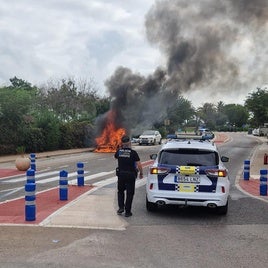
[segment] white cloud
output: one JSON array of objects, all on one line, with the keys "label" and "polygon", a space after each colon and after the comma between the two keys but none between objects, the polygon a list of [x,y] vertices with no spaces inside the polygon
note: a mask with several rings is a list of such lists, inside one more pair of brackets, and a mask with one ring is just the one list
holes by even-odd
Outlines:
[{"label": "white cloud", "polygon": [[157,64],[156,59],[160,55],[157,50],[149,46],[145,36],[144,25],[144,16],[154,1],[150,0],[112,1],[51,0],[41,1],[30,0],[10,1],[0,0],[0,60],[1,64],[0,71],[0,84],[9,84],[9,79],[15,75],[36,85],[47,81],[52,78],[65,78],[69,76],[81,78],[93,78],[100,88],[104,88],[103,82],[114,72],[115,68],[121,65],[129,67],[140,72],[152,72]]}]

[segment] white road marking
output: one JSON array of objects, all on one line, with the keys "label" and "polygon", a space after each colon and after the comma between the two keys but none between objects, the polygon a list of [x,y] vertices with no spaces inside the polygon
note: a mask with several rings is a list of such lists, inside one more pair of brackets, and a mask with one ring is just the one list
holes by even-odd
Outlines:
[{"label": "white road marking", "polygon": [[[35,178],[38,179],[44,177],[50,176],[52,175],[59,174],[59,171],[50,171],[52,172],[39,173],[41,174],[37,173],[35,174]],[[23,177],[8,179],[10,180],[6,180],[2,183],[14,183],[18,182],[25,181],[27,180],[27,176],[25,175],[23,175]]]},{"label": "white road marking", "polygon": [[21,190],[25,188],[23,187],[16,187],[18,188],[8,189],[0,191],[1,193],[4,192],[8,192],[8,193],[1,195],[1,198],[8,196]]}]

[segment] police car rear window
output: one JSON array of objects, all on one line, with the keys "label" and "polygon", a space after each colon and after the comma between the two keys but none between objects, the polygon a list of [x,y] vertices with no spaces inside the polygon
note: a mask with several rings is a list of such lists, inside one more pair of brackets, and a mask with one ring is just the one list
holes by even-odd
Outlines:
[{"label": "police car rear window", "polygon": [[174,165],[185,166],[214,166],[219,164],[219,158],[217,152],[205,150],[195,149],[170,149],[166,150],[163,150],[160,155],[159,159],[159,163],[162,164]]}]

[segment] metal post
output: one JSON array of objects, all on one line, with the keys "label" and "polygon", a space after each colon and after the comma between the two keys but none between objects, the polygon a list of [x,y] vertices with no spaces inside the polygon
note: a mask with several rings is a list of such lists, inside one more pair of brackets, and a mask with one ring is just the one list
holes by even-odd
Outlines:
[{"label": "metal post", "polygon": [[84,164],[82,162],[78,162],[80,163],[77,163],[77,185],[80,186],[84,186]]},{"label": "metal post", "polygon": [[250,176],[250,160],[244,160],[244,180],[249,180]]},{"label": "metal post", "polygon": [[25,220],[28,221],[34,221],[36,218],[36,202],[35,204],[36,196],[35,197],[36,184],[34,183],[26,183],[25,186]]},{"label": "metal post", "polygon": [[260,195],[263,196],[267,196],[267,170],[263,169],[264,170],[260,170]]},{"label": "metal post", "polygon": [[60,171],[59,188],[59,192],[60,200],[68,200],[68,172],[64,170]]},{"label": "metal post", "polygon": [[26,173],[27,179],[27,183],[35,183],[35,170],[32,169],[28,169]]},{"label": "metal post", "polygon": [[30,162],[31,160],[30,168],[34,170],[35,172],[36,170],[36,162],[35,164],[36,159],[35,161],[36,157],[34,153],[31,153],[30,156]]}]

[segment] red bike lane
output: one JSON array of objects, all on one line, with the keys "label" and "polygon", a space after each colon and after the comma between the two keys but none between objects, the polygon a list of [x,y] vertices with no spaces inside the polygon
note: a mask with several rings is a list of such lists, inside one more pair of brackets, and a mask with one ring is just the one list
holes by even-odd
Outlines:
[{"label": "red bike lane", "polygon": [[25,221],[25,198],[23,197],[16,199],[4,202],[0,204],[0,224],[38,224],[50,215],[62,207],[73,201],[80,196],[88,191],[94,187],[91,185],[78,186],[74,185],[68,185],[68,200],[60,200],[59,195],[59,188],[54,188],[46,191],[40,192],[36,194],[36,199],[35,203],[36,209],[36,219],[33,221]]}]

